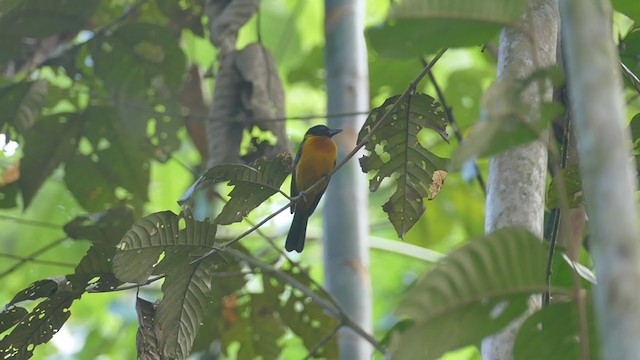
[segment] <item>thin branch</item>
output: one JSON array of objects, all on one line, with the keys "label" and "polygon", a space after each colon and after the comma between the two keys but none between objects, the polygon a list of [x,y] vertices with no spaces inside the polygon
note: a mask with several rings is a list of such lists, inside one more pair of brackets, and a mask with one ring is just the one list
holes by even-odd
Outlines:
[{"label": "thin branch", "polygon": [[[399,108],[400,104],[414,92],[417,86],[433,67],[445,52],[448,49],[444,48],[438,52],[434,58],[428,63],[418,75],[409,85],[407,89],[402,93],[391,107],[378,119],[369,132],[355,147],[351,152],[347,154],[343,160],[338,163],[330,173],[324,178],[322,178],[305,190],[307,193],[317,187],[326,180],[326,177],[330,177],[332,175],[345,165],[351,158],[355,156],[358,151],[368,143],[381,125]],[[291,199],[296,202],[305,194],[301,194]]]},{"label": "thin branch", "polygon": [[19,261],[14,265],[8,269],[0,273],[0,278],[4,277],[16,270],[28,262],[34,260],[38,256],[61,244],[63,242],[69,238],[64,236],[41,248],[35,251],[29,255],[25,257]]},{"label": "thin branch", "polygon": [[384,355],[386,355],[386,351],[380,343],[351,319],[341,308],[336,306],[330,301],[324,299],[294,278],[283,272],[278,270],[263,262],[253,257],[235,249],[230,248],[226,248],[224,252],[231,255],[240,260],[259,268],[264,272],[269,274],[301,291],[305,295],[345,326],[349,327],[358,334],[369,342],[373,346]]},{"label": "thin branch", "polygon": [[636,91],[639,95],[640,93],[640,80],[625,64],[620,61],[621,69],[622,69],[622,73],[625,78],[631,85]]},{"label": "thin branch", "polygon": [[[462,142],[463,138],[456,120],[455,119],[451,107],[449,107],[446,101],[444,94],[435,78],[432,71],[429,71],[428,75],[435,89],[438,96],[439,100],[442,105],[444,109],[445,114],[450,125],[459,144],[463,143]],[[477,181],[486,197],[486,186],[483,178],[479,168],[475,160],[473,163]],[[428,62],[424,59],[422,59],[424,66]]]},{"label": "thin branch", "polygon": [[39,264],[53,266],[58,266],[62,267],[75,268],[76,264],[47,260],[43,260],[27,258],[12,254],[4,253],[0,253],[0,257],[12,259]]},{"label": "thin branch", "polygon": [[134,284],[122,286],[115,289],[103,290],[98,290],[90,289],[86,291],[90,293],[95,293],[112,292],[128,290],[133,289],[139,289],[140,287],[148,285],[162,279],[166,277],[168,275],[164,274],[166,275],[161,275],[148,279],[145,283],[141,284]]},{"label": "thin branch", "polygon": [[41,221],[25,219],[20,218],[7,215],[0,214],[0,220],[4,221],[8,221],[19,224],[28,225],[58,230],[62,229],[62,225],[59,225],[51,223]]},{"label": "thin branch", "polygon": [[312,359],[322,347],[336,335],[339,330],[343,325],[342,323],[338,323],[338,325],[328,334],[324,337],[312,348],[304,359],[306,360],[308,359]]}]

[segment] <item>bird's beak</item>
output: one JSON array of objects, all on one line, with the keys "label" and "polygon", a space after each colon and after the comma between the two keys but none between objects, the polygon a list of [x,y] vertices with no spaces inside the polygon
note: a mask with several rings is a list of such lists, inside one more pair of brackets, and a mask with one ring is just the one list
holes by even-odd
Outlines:
[{"label": "bird's beak", "polygon": [[330,129],[329,132],[329,137],[332,137],[337,134],[343,131],[342,129]]}]

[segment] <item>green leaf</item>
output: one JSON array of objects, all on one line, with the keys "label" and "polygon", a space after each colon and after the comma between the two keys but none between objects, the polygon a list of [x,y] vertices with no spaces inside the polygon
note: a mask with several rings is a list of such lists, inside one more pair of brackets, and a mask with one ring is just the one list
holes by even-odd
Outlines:
[{"label": "green leaf", "polygon": [[[405,0],[401,2],[393,2],[388,18],[385,23],[368,30],[367,35],[373,48],[381,55],[391,57],[418,57],[441,48],[450,47],[463,47],[484,44],[503,27],[517,24],[526,7],[526,0],[491,0],[480,3],[474,0],[452,0],[448,1],[428,0]],[[437,36],[425,36],[425,34],[437,34]]]},{"label": "green leaf", "polygon": [[162,289],[164,296],[158,305],[154,324],[159,348],[166,358],[174,358],[185,359],[189,355],[198,330],[208,309],[208,296],[211,290],[212,275],[215,270],[214,263],[211,257],[202,260],[193,265],[189,264],[190,257],[182,257],[182,265],[175,266],[167,276],[163,284]]},{"label": "green leaf", "polygon": [[180,48],[175,34],[165,27],[148,23],[134,23],[124,24],[109,36],[101,36],[90,43],[91,55],[94,61],[96,74],[104,81],[106,86],[115,94],[125,95],[130,93],[137,94],[142,94],[150,87],[152,82],[162,82],[170,89],[177,89],[181,82],[182,76],[186,68],[185,56]]},{"label": "green leaf", "polygon": [[[570,165],[560,171],[564,182],[565,190],[568,198],[567,200],[570,208],[576,208],[584,204],[583,192],[582,189],[580,172],[578,166],[579,165]],[[549,209],[556,208],[560,208],[560,200],[557,188],[558,177],[556,174],[552,179],[547,192],[546,205]]]},{"label": "green leaf", "polygon": [[136,299],[136,311],[139,324],[136,336],[136,343],[138,359],[143,360],[148,360],[161,359],[161,354],[158,348],[157,337],[156,338],[154,323],[156,310],[154,304],[138,297]]},{"label": "green leaf", "polygon": [[[190,211],[188,210],[177,215],[170,211],[157,212],[137,221],[126,233],[119,244],[113,262],[114,272],[121,281],[143,284],[153,272],[161,254],[169,249],[173,252],[166,253],[162,263],[173,261],[176,255],[187,255],[191,251],[197,251],[210,250],[214,245],[216,226],[206,221],[196,221]],[[182,253],[183,249],[186,253]]]},{"label": "green leaf", "polygon": [[[418,220],[425,210],[423,199],[428,196],[430,200],[436,196],[446,176],[446,160],[428,151],[418,140],[420,131],[425,128],[432,129],[447,141],[446,121],[439,104],[430,96],[418,93],[403,101],[376,131],[365,146],[368,154],[359,159],[363,173],[373,173],[370,183],[370,191],[375,192],[385,178],[395,178],[397,186],[395,191],[383,208],[401,238]],[[380,107],[373,109],[359,133],[358,142],[362,141],[372,130],[377,121],[392,107],[400,96],[395,96],[386,100]]]},{"label": "green leaf", "polygon": [[396,337],[394,341],[395,356],[400,359],[407,358],[434,359],[451,350],[478,342],[483,338],[501,329],[526,311],[529,297],[533,294],[546,291],[545,272],[547,249],[536,236],[524,229],[509,228],[499,230],[485,237],[471,241],[445,258],[433,269],[415,283],[398,309],[399,314],[413,320],[414,325]]},{"label": "green leaf", "polygon": [[272,159],[260,158],[251,164],[251,167],[257,171],[257,173],[249,172],[252,176],[248,179],[229,180],[229,184],[235,187],[229,194],[230,199],[224,206],[221,212],[216,219],[216,223],[224,225],[238,222],[251,211],[275,194],[291,171],[292,159],[288,153],[281,153]]},{"label": "green leaf", "polygon": [[23,195],[24,207],[28,207],[40,187],[49,175],[62,163],[71,158],[76,148],[84,129],[84,119],[80,114],[70,113],[51,115],[41,120],[25,134],[24,156],[21,161],[20,187]]},{"label": "green leaf", "polygon": [[12,59],[18,59],[26,54],[25,38],[41,38],[60,33],[72,33],[86,27],[100,0],[61,0],[57,1],[41,0],[27,0],[19,2],[16,6],[1,14],[0,19],[0,45],[3,50],[0,54],[0,65]]},{"label": "green leaf", "polygon": [[511,148],[537,140],[553,119],[565,110],[559,103],[551,102],[543,103],[540,108],[538,116],[529,121],[533,106],[524,101],[522,95],[534,81],[548,79],[554,80],[557,76],[555,69],[542,69],[521,80],[511,79],[498,80],[486,93],[483,100],[484,104],[484,118],[472,127],[468,135],[453,157],[452,166],[457,169],[470,159],[498,154]]},{"label": "green leaf", "polygon": [[619,46],[620,58],[629,69],[633,72],[637,74],[640,69],[640,59],[637,54],[640,54],[640,28],[635,28],[627,33],[625,37],[621,42]]},{"label": "green leaf", "polygon": [[182,28],[187,28],[196,35],[203,38],[205,35],[202,19],[204,8],[204,0],[189,0],[181,2],[177,2],[173,0],[155,0],[160,11],[171,20],[171,22],[176,24]]},{"label": "green leaf", "polygon": [[30,82],[22,82],[0,86],[0,129],[4,129],[5,124],[9,124],[18,130],[18,132],[23,132],[30,128],[34,123],[39,114],[47,94],[48,84],[45,80],[38,80]]},{"label": "green leaf", "polygon": [[[519,331],[514,346],[514,358],[521,360],[556,359],[579,359],[583,358],[600,359],[599,343],[595,327],[595,319],[593,309],[593,303],[588,295],[585,302],[587,314],[587,327],[586,332],[588,339],[581,339],[580,325],[578,319],[579,314],[577,305],[575,301],[552,303],[533,314],[524,322]],[[588,341],[589,352],[590,356],[586,357],[581,353],[580,341]]]}]

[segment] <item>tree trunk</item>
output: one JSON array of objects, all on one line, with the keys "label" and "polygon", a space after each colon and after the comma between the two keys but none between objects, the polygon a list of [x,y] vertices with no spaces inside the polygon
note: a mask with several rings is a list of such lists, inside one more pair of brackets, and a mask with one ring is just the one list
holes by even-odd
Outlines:
[{"label": "tree trunk", "polygon": [[[325,279],[327,287],[347,313],[366,331],[371,331],[371,294],[369,272],[369,258],[367,242],[368,228],[367,212],[368,208],[366,179],[355,160],[350,162],[333,176],[325,197],[324,218],[324,257]],[[368,73],[364,32],[365,0],[326,0],[325,7],[326,58],[328,105],[328,114],[362,111],[369,110]],[[338,144],[338,158],[340,159],[355,146],[357,134],[365,119],[364,116],[329,118],[329,127],[343,128],[343,132],[334,138]],[[370,345],[351,330],[344,328],[339,332],[340,359],[370,359],[373,351]]]},{"label": "tree trunk", "polygon": [[[537,141],[531,144],[511,149],[490,159],[488,178],[486,206],[485,230],[487,234],[499,229],[511,226],[523,226],[541,238],[543,234],[545,188],[547,163],[547,150],[543,141]],[[498,62],[498,78],[524,78],[535,70],[537,66],[543,67],[555,64],[558,22],[557,10],[554,0],[530,0],[519,29],[506,29],[501,33]],[[481,349],[483,360],[501,360],[512,359],[513,345],[517,331],[524,318],[509,325],[503,332],[483,340]],[[528,121],[534,120],[539,114],[540,92],[536,86],[531,86],[523,95],[523,101],[531,105],[534,110],[529,115]],[[552,88],[543,89],[544,100],[550,100],[552,96]],[[522,31],[530,32],[536,41],[532,43],[531,38]]]},{"label": "tree trunk", "polygon": [[589,217],[591,247],[599,283],[595,288],[595,302],[599,333],[602,340],[602,357],[609,359],[636,359],[640,353],[640,300],[637,293],[640,288],[640,252],[635,191],[636,187],[634,175],[636,171],[632,158],[629,135],[624,129],[624,105],[619,65],[610,25],[612,13],[609,1],[593,0],[561,0],[560,4],[563,28],[563,43],[569,82],[569,91],[574,118],[583,188]]}]

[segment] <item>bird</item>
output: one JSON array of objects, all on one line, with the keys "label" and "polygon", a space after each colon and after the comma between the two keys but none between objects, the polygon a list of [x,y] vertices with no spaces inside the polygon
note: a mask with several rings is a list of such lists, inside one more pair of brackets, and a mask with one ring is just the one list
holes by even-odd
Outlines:
[{"label": "bird", "polygon": [[331,138],[342,131],[342,129],[333,129],[323,125],[317,125],[308,129],[300,145],[293,164],[291,187],[291,198],[303,194],[300,200],[292,205],[291,210],[294,216],[285,244],[285,250],[290,251],[302,252],[305,242],[307,222],[310,216],[316,208],[328,184],[328,178],[317,186],[307,191],[311,187],[317,182],[327,176],[335,167],[337,155],[337,145]]}]

